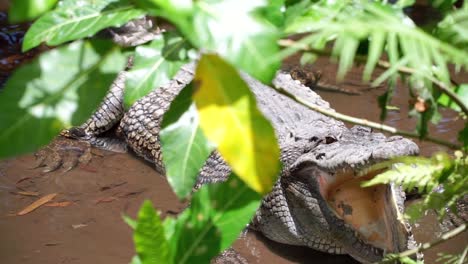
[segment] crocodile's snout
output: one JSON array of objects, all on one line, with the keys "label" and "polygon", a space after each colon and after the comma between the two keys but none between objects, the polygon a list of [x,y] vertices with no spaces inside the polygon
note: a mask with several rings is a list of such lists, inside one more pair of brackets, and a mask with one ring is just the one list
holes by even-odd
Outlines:
[{"label": "crocodile's snout", "polygon": [[[322,216],[326,221],[324,225],[329,234],[341,248],[345,252],[361,262],[368,263],[379,261],[385,253],[407,250],[410,233],[405,222],[403,222],[401,215],[403,208],[404,194],[400,187],[392,185],[379,185],[366,188],[361,187],[362,182],[372,178],[380,172],[369,173],[359,177],[358,172],[377,162],[397,156],[408,155],[414,155],[418,153],[418,146],[411,141],[398,136],[388,138],[381,134],[359,127],[355,127],[337,138],[333,143],[319,145],[311,151],[301,156],[291,167],[289,181],[301,182],[301,184],[291,183],[298,188],[307,188],[311,194],[316,193],[314,202],[320,209]],[[296,199],[312,199],[304,197],[304,192],[295,192]],[[295,216],[301,218],[304,213],[296,212]]]}]

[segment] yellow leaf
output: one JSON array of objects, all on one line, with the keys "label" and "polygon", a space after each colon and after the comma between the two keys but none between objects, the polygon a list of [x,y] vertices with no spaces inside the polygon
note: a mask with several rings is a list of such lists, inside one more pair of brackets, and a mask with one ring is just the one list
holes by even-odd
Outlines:
[{"label": "yellow leaf", "polygon": [[251,188],[264,195],[271,190],[279,171],[279,162],[280,153],[273,127],[257,108],[255,98],[245,82],[241,78],[234,68],[218,56],[212,55],[203,55],[199,62],[195,76],[195,82],[198,86],[194,95],[194,99],[200,115],[200,125],[208,139],[217,144],[218,150],[237,175]]}]

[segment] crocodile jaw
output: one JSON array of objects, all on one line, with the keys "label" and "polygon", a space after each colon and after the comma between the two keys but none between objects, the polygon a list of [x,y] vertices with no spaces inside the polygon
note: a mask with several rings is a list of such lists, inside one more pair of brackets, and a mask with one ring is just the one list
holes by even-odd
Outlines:
[{"label": "crocodile jaw", "polygon": [[[332,214],[330,228],[334,228],[332,223],[342,220],[344,224],[354,231],[354,237],[344,236],[341,240],[341,244],[346,251],[355,258],[363,262],[375,261],[376,256],[369,255],[365,252],[365,249],[372,251],[373,255],[380,255],[380,252],[386,253],[402,251],[406,249],[409,234],[406,228],[399,209],[398,203],[402,198],[397,187],[392,184],[388,185],[377,185],[372,187],[364,188],[360,186],[362,182],[370,179],[379,173],[371,173],[361,177],[356,177],[353,170],[347,169],[337,173],[331,174],[319,170],[314,176],[317,182],[320,192]],[[362,241],[357,244],[356,241]]]}]

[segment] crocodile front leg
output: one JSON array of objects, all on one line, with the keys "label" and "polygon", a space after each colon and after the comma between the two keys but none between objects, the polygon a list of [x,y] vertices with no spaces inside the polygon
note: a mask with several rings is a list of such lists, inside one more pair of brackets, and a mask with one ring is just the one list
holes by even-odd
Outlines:
[{"label": "crocodile front leg", "polygon": [[[35,153],[36,159],[36,167],[41,167],[45,166],[44,172],[50,172],[58,169],[62,167],[67,171],[72,169],[81,163],[87,163],[92,159],[91,149],[91,145],[102,149],[117,152],[126,152],[127,148],[125,142],[117,138],[101,136],[102,134],[110,130],[119,123],[124,114],[123,99],[125,79],[126,72],[120,72],[111,86],[109,91],[101,104],[96,111],[83,125],[64,130],[59,137],[55,139],[52,143]],[[68,140],[69,139],[76,139],[76,141]]]}]

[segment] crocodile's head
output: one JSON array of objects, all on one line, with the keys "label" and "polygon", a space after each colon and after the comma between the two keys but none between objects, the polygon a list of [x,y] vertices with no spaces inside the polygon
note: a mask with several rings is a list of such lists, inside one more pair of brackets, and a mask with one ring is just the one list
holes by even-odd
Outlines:
[{"label": "crocodile's head", "polygon": [[[259,227],[270,238],[279,242],[307,246],[330,253],[345,253],[362,262],[369,263],[381,260],[384,253],[404,251],[408,246],[410,233],[400,214],[403,208],[404,194],[401,189],[393,185],[382,185],[366,188],[360,188],[362,181],[372,178],[376,172],[358,177],[358,173],[367,167],[380,161],[403,155],[414,155],[418,153],[418,146],[413,142],[398,136],[388,138],[379,133],[372,133],[368,128],[355,127],[349,130],[345,129],[341,134],[320,139],[316,137],[306,140],[315,143],[304,149],[299,148],[303,153],[291,164],[287,165],[281,178],[270,195],[264,201],[262,205],[263,211],[257,212],[256,223],[264,223]],[[298,150],[298,143],[290,149]],[[287,150],[282,154],[289,155]],[[303,141],[300,145],[307,145]]]}]

